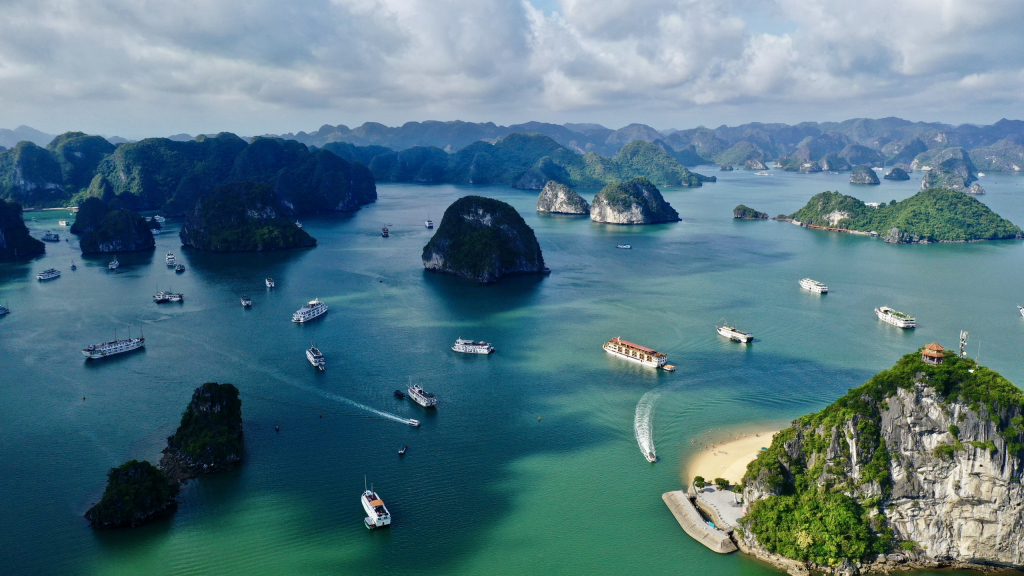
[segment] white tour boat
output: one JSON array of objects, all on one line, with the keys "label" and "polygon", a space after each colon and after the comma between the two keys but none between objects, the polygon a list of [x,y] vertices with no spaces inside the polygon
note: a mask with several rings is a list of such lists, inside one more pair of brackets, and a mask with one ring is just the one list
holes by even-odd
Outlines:
[{"label": "white tour boat", "polygon": [[820,294],[828,293],[828,287],[822,283],[810,278],[804,278],[799,281],[799,285],[806,290]]},{"label": "white tour boat", "polygon": [[165,222],[165,218],[163,216],[157,215],[153,217],[153,221],[154,220],[161,223]]},{"label": "white tour boat", "polygon": [[362,505],[367,515],[364,519],[364,523],[367,529],[374,529],[389,526],[391,523],[391,517],[384,503],[377,493],[371,489],[367,489],[362,493],[361,500]]},{"label": "white tour boat", "polygon": [[265,282],[267,288],[273,288],[275,287],[275,283],[273,279],[271,278],[267,278],[266,277]]},{"label": "white tour boat", "polygon": [[119,268],[120,264],[116,257],[116,255],[114,259],[114,260],[109,263],[108,266],[108,270],[115,270]]},{"label": "white tour boat", "polygon": [[324,314],[328,311],[328,306],[318,299],[314,299],[301,308],[293,314],[292,321],[296,323],[303,323],[314,319]]},{"label": "white tour boat", "polygon": [[317,368],[323,372],[325,369],[325,359],[323,355],[315,345],[312,342],[310,348],[306,350],[306,357],[313,367]]},{"label": "white tour boat", "polygon": [[428,219],[425,222],[425,227],[428,229],[433,229],[434,225],[431,219],[430,220],[428,215]]},{"label": "white tour boat", "polygon": [[64,227],[69,226],[71,225],[69,220],[64,219],[60,219],[62,220],[59,220],[59,225]]},{"label": "white tour boat", "polygon": [[906,329],[912,329],[916,328],[916,319],[909,315],[886,306],[883,306],[875,309],[876,316],[881,320],[899,328]]},{"label": "white tour boat", "polygon": [[60,239],[58,234],[52,233],[48,231],[40,238],[44,241],[53,242],[59,242]]},{"label": "white tour boat", "polygon": [[145,347],[145,338],[140,336],[136,338],[118,339],[100,344],[90,345],[82,350],[83,355],[90,359],[98,359],[117,354],[136,350]]},{"label": "white tour boat", "polygon": [[168,291],[159,291],[153,296],[155,303],[178,302],[183,302],[183,293],[175,293]]},{"label": "white tour boat", "polygon": [[437,399],[435,395],[426,391],[418,385],[411,385],[407,391],[410,398],[415,402],[425,408],[436,407]]},{"label": "white tour boat", "polygon": [[630,249],[632,248],[630,244],[617,244],[616,248],[621,249]]},{"label": "white tour boat", "polygon": [[663,369],[669,371],[675,371],[675,366],[667,363],[667,356],[663,353],[658,352],[652,349],[629,342],[617,337],[610,340],[603,345],[603,349],[607,352],[639,363],[645,366]]},{"label": "white tour boat", "polygon": [[464,353],[479,354],[489,354],[494,352],[495,350],[491,344],[483,341],[475,341],[458,338],[452,348],[453,351]]},{"label": "white tour boat", "polygon": [[741,331],[727,324],[724,324],[720,326],[716,326],[717,331],[720,335],[728,338],[731,340],[742,343],[749,343],[753,341],[753,337],[752,333]]},{"label": "white tour boat", "polygon": [[165,262],[167,266],[171,266],[171,267],[175,266],[175,255],[171,252],[170,251],[166,253],[165,258]]},{"label": "white tour boat", "polygon": [[61,271],[54,268],[50,268],[41,272],[36,275],[37,279],[41,281],[49,280],[60,277]]},{"label": "white tour boat", "polygon": [[240,299],[241,304],[243,308],[248,308],[252,306],[252,298],[246,295],[242,295]]}]

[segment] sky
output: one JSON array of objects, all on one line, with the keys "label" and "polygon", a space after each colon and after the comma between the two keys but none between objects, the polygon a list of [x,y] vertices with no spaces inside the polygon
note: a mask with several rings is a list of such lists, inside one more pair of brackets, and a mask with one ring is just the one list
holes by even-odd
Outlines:
[{"label": "sky", "polygon": [[761,122],[834,121],[857,117],[898,116],[912,120],[988,124],[1001,118],[1024,119],[1024,0],[0,0],[0,129],[25,124],[52,134],[72,130],[129,138],[228,131],[247,135],[317,130],[323,124],[356,126],[370,120],[396,126],[408,121],[461,119],[509,124],[528,121],[601,123],[614,129],[636,121],[661,129]]}]

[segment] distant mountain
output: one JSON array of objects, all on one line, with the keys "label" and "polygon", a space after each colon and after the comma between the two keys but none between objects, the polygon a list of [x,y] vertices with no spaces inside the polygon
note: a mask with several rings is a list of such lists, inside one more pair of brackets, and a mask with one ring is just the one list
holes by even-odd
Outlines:
[{"label": "distant mountain", "polygon": [[45,147],[55,136],[48,134],[27,126],[22,125],[13,130],[0,128],[0,146],[7,148],[12,148],[22,141],[27,141]]}]

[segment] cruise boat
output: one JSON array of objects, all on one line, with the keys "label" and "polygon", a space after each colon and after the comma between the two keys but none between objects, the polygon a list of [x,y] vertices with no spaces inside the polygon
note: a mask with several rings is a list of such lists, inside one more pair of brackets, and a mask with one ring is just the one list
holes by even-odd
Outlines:
[{"label": "cruise boat", "polygon": [[916,326],[916,318],[886,306],[883,306],[875,309],[876,316],[881,320],[886,322],[894,326],[904,329],[914,329]]},{"label": "cruise boat", "polygon": [[361,496],[361,503],[367,515],[364,519],[364,523],[367,529],[372,529],[386,527],[391,524],[391,517],[384,503],[377,493],[370,489],[366,489]]},{"label": "cruise boat", "polygon": [[425,222],[425,227],[428,229],[433,229],[434,225],[431,219],[430,220],[428,215],[428,219]]},{"label": "cruise boat", "polygon": [[464,353],[479,354],[489,354],[494,352],[495,350],[491,344],[481,341],[475,341],[458,338],[452,348],[453,351]]},{"label": "cruise boat", "polygon": [[82,350],[83,355],[88,359],[98,359],[117,354],[132,351],[145,347],[145,338],[140,336],[136,338],[118,339],[100,344],[90,345]]},{"label": "cruise boat", "polygon": [[436,407],[437,399],[435,395],[426,391],[418,385],[411,385],[407,391],[410,398],[415,402],[425,408]]},{"label": "cruise boat", "polygon": [[247,308],[252,306],[252,300],[249,296],[245,295],[243,295],[240,300],[242,307]]},{"label": "cruise boat", "polygon": [[114,259],[114,260],[109,263],[108,264],[108,270],[115,270],[119,268],[120,264],[116,257],[116,255]]},{"label": "cruise boat", "polygon": [[153,296],[155,303],[178,302],[183,302],[183,293],[175,293],[168,291],[159,291]]},{"label": "cruise boat", "polygon": [[742,343],[749,343],[753,341],[753,337],[752,333],[741,331],[727,324],[723,324],[722,326],[716,326],[717,332],[721,335],[730,339],[731,340]]},{"label": "cruise boat", "polygon": [[669,371],[674,371],[676,367],[667,363],[667,356],[663,353],[658,352],[652,349],[629,342],[617,337],[610,340],[603,345],[604,350],[609,353],[637,362],[649,367],[663,369]]},{"label": "cruise boat", "polygon": [[382,230],[382,237],[386,237],[385,238],[389,237],[389,230],[387,227],[383,227]]},{"label": "cruise boat", "polygon": [[323,355],[315,345],[312,342],[310,348],[306,350],[306,357],[313,367],[317,368],[323,372],[325,369],[325,359]]},{"label": "cruise boat", "polygon": [[59,242],[60,238],[57,234],[48,231],[40,238],[44,241],[53,242]]},{"label": "cruise boat", "polygon": [[165,261],[168,266],[172,266],[172,268],[175,264],[175,255],[171,252],[169,250],[165,256]]},{"label": "cruise boat", "polygon": [[166,219],[163,216],[157,215],[153,217],[153,221],[154,220],[161,223],[165,222]]},{"label": "cruise boat", "polygon": [[183,273],[186,269],[185,265],[181,263],[180,263],[176,265],[175,270],[176,273]]},{"label": "cruise boat", "polygon": [[810,278],[805,278],[799,281],[799,285],[806,290],[820,294],[828,293],[828,287],[822,283]]},{"label": "cruise boat", "polygon": [[59,220],[59,225],[63,227],[66,227],[71,225],[69,220],[64,219],[60,219],[62,220]]},{"label": "cruise boat", "polygon": [[301,308],[293,314],[292,321],[296,323],[303,323],[314,319],[324,314],[328,311],[328,306],[318,299],[314,299]]},{"label": "cruise boat", "polygon": [[617,244],[616,248],[621,249],[630,249],[632,248],[630,244]]},{"label": "cruise boat", "polygon": [[266,277],[265,282],[267,288],[273,288],[275,287],[275,283],[273,279],[271,278],[267,278]]},{"label": "cruise boat", "polygon": [[54,279],[60,277],[61,273],[59,269],[51,268],[43,271],[37,274],[37,279],[41,281],[49,280]]}]

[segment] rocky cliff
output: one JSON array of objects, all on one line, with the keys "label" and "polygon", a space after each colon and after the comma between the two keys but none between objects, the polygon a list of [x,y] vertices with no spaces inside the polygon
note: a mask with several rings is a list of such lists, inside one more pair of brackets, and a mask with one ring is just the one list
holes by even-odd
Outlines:
[{"label": "rocky cliff", "polygon": [[490,283],[508,275],[547,272],[539,244],[533,231],[511,205],[494,199],[477,196],[466,196],[454,202],[445,212],[437,231],[423,250],[422,257],[425,269],[477,279],[481,283]]},{"label": "rocky cliff", "polygon": [[284,215],[288,207],[272,188],[267,185],[248,182],[238,182],[218,187],[208,195],[200,199],[186,215],[186,221],[179,234],[182,244],[200,249],[218,252],[251,252],[281,250],[316,246],[316,240]]},{"label": "rocky cliff", "polygon": [[865,165],[854,167],[851,173],[850,179],[850,183],[855,184],[876,185],[880,184],[880,181],[872,168]]},{"label": "rocky cliff", "polygon": [[133,527],[166,516],[175,510],[177,504],[173,497],[179,492],[177,483],[170,482],[160,469],[145,461],[131,460],[120,466],[111,469],[108,473],[108,482],[100,502],[90,507],[85,516],[95,528]]},{"label": "rocky cliff", "polygon": [[96,197],[90,197],[80,204],[76,219],[70,231],[79,236],[79,243],[83,254],[96,253],[110,253],[149,250],[155,248],[155,241],[151,229],[153,225],[145,220],[139,213],[126,209],[113,209],[104,201]]},{"label": "rocky cliff", "polygon": [[766,219],[770,217],[767,213],[757,211],[751,208],[741,204],[734,209],[733,216],[736,219]]},{"label": "rocky cliff", "polygon": [[213,473],[230,469],[242,461],[243,453],[243,440],[241,406],[238,389],[230,384],[207,383],[195,389],[191,401],[182,416],[181,423],[174,435],[168,437],[168,446],[162,453],[160,465],[167,477],[176,482],[183,482],[200,474]]},{"label": "rocky cliff", "polygon": [[680,221],[679,213],[665,201],[657,187],[645,178],[640,177],[623,182],[608,185],[596,195],[590,209],[591,219],[596,222],[619,224],[647,224]]},{"label": "rocky cliff", "polygon": [[905,181],[910,179],[910,177],[904,169],[897,167],[893,167],[888,173],[884,175],[884,179],[896,181]]},{"label": "rocky cliff", "polygon": [[807,569],[846,574],[887,570],[896,567],[980,566],[1024,567],[1024,393],[997,373],[947,351],[938,353],[942,363],[935,365],[923,361],[922,350],[905,356],[892,368],[882,372],[820,412],[799,418],[774,438],[771,446],[749,465],[745,478],[743,528],[737,535],[744,550],[771,561],[772,556],[796,560]]},{"label": "rocky cliff", "polygon": [[744,170],[765,170],[768,168],[763,161],[759,159],[753,159],[747,160],[744,164]]},{"label": "rocky cliff", "polygon": [[536,211],[541,212],[581,215],[589,214],[590,206],[577,192],[565,185],[554,181],[548,181],[539,196]]},{"label": "rocky cliff", "polygon": [[0,199],[0,262],[9,261],[19,258],[34,256],[45,252],[45,246],[43,242],[31,236],[23,220],[22,207],[19,203]]}]

